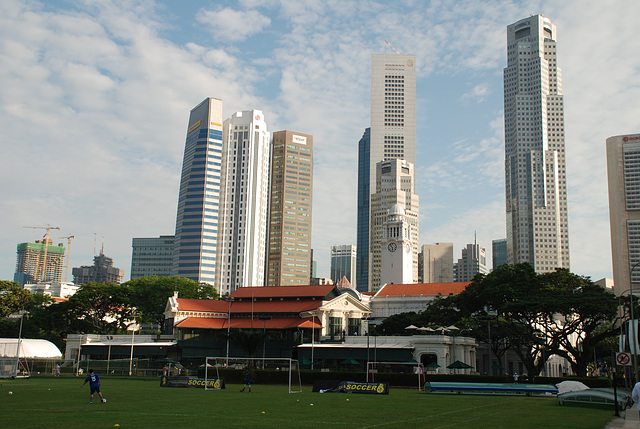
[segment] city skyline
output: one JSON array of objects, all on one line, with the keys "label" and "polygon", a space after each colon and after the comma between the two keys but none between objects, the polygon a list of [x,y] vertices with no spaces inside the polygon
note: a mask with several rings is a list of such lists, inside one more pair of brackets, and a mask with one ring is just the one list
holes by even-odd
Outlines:
[{"label": "city skyline", "polygon": [[456,250],[470,241],[477,229],[479,243],[489,251],[491,241],[505,237],[504,157],[502,71],[506,66],[506,27],[538,12],[551,20],[558,28],[558,66],[563,70],[571,271],[594,278],[612,277],[606,169],[605,141],[608,136],[638,133],[636,95],[640,92],[639,59],[627,54],[640,47],[633,31],[640,5],[622,0],[609,2],[489,1],[422,4],[373,2],[303,3],[246,1],[222,3],[217,6],[195,1],[179,8],[168,2],[137,2],[125,5],[118,2],[24,2],[8,0],[0,5],[0,33],[5,41],[0,50],[6,65],[0,72],[0,111],[3,187],[0,209],[5,220],[0,237],[0,278],[13,279],[17,244],[42,239],[40,232],[22,228],[27,225],[58,225],[62,230],[50,237],[56,245],[64,235],[74,235],[69,266],[89,265],[101,245],[117,266],[130,268],[132,238],[173,234],[187,118],[185,113],[207,96],[225,100],[224,118],[237,111],[260,109],[269,119],[269,129],[294,129],[314,136],[314,171],[312,245],[320,276],[329,277],[330,245],[356,243],[357,148],[364,129],[370,126],[370,55],[394,53],[384,41],[388,40],[401,53],[416,56],[417,97],[416,162],[416,192],[421,198],[419,245],[452,241]]}]

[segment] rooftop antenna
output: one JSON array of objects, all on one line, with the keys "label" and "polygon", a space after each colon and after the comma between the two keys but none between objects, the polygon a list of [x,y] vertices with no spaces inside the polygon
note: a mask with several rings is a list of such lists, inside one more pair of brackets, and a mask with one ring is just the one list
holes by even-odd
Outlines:
[{"label": "rooftop antenna", "polygon": [[399,52],[393,47],[391,43],[386,40],[385,41],[385,42],[396,54],[401,55],[401,53]]}]

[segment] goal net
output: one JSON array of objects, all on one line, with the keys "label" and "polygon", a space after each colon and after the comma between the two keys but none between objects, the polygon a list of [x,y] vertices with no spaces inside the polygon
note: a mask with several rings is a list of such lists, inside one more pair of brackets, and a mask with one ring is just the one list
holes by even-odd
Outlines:
[{"label": "goal net", "polygon": [[414,362],[367,362],[367,382],[375,382],[375,378],[376,374],[384,372],[385,373],[394,373],[415,374],[418,390],[424,390],[425,378],[425,373],[423,364]]},{"label": "goal net", "polygon": [[[248,369],[253,373],[254,371],[273,372],[279,372],[283,377],[272,377],[275,379],[285,379],[288,385],[289,393],[302,393],[300,369],[298,360],[287,358],[249,358],[205,357],[205,390],[216,390],[221,387],[209,387],[207,380],[213,378],[214,374],[217,379],[220,379],[220,372],[230,370],[244,371]],[[255,376],[252,375],[252,381]],[[245,377],[243,372],[242,377]]]}]

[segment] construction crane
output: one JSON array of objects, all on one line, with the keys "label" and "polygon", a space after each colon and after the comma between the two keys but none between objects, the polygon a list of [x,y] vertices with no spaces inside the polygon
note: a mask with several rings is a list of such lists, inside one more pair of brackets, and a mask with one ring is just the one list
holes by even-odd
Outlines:
[{"label": "construction crane", "polygon": [[46,271],[46,267],[48,244],[50,232],[52,230],[58,230],[62,229],[58,227],[53,227],[49,224],[46,226],[27,226],[23,228],[42,229],[46,229],[47,231],[43,237],[44,241],[44,252],[42,268],[42,275],[39,279],[38,274],[38,264],[39,258],[36,262],[36,265],[34,275],[34,279],[37,283],[44,279]]},{"label": "construction crane", "polygon": [[385,41],[385,42],[396,54],[401,55],[401,53],[399,52],[393,47],[391,43],[386,40]]},{"label": "construction crane", "polygon": [[71,239],[74,239],[75,237],[74,235],[70,235],[66,237],[60,237],[60,239],[66,239],[68,240],[67,251],[65,266],[65,282],[67,282],[68,274],[68,268],[69,264],[70,252]]}]

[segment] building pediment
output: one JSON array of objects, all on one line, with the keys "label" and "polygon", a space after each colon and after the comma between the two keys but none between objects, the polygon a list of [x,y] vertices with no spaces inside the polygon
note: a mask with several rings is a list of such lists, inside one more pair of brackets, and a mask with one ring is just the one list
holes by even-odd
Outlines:
[{"label": "building pediment", "polygon": [[323,302],[323,305],[318,308],[318,310],[324,312],[347,313],[353,313],[353,312],[361,314],[365,316],[371,313],[369,306],[356,299],[350,294],[345,293],[328,301]]}]

